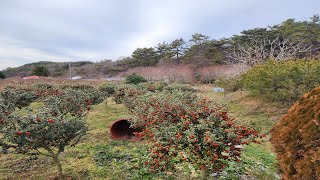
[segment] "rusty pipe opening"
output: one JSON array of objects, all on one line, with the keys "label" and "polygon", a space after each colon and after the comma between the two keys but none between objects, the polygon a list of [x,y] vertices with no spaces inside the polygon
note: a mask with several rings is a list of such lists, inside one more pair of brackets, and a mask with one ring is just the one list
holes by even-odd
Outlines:
[{"label": "rusty pipe opening", "polygon": [[110,128],[110,133],[112,138],[118,140],[124,140],[135,141],[139,141],[141,140],[141,136],[138,134],[134,134],[137,133],[138,133],[142,131],[141,129],[137,129],[129,127],[132,126],[128,120],[129,119],[122,119],[115,121]]}]

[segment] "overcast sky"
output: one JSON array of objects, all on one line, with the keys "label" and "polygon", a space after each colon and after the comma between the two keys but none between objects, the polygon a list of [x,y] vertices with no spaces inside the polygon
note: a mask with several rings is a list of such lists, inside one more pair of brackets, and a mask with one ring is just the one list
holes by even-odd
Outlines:
[{"label": "overcast sky", "polygon": [[0,70],[9,67],[14,67],[37,61],[76,61],[83,60],[98,61],[102,59],[117,59],[121,56],[130,56],[132,51],[139,47],[155,46],[157,43],[165,41],[169,42],[180,37],[188,39],[195,33],[200,33],[208,35],[214,39],[231,36],[239,33],[243,30],[258,27],[266,27],[270,25],[278,24],[289,18],[294,18],[298,20],[307,20],[315,14],[320,14],[320,0],[0,0]]}]

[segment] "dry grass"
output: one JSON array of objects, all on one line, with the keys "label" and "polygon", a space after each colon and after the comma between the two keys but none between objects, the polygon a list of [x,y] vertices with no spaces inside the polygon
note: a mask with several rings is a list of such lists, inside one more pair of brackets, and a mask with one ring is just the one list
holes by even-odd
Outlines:
[{"label": "dry grass", "polygon": [[257,99],[256,97],[251,96],[250,92],[246,91],[239,91],[231,93],[216,93],[212,91],[213,85],[201,85],[197,87],[202,93],[205,96],[212,99],[225,106],[226,110],[233,116],[240,121],[246,125],[253,126],[251,127],[257,128],[264,133],[268,133],[275,124],[283,115],[287,113],[287,107],[282,105],[278,103],[274,103],[266,102],[261,99]]}]

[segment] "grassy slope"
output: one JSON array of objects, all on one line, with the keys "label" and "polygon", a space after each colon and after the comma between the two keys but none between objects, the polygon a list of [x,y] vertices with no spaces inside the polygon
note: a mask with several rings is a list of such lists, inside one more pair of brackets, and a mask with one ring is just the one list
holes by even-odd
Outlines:
[{"label": "grassy slope", "polygon": [[[141,161],[140,152],[145,150],[143,143],[130,143],[110,140],[109,135],[109,128],[112,122],[120,118],[129,116],[129,112],[121,105],[118,105],[109,100],[107,109],[104,103],[97,105],[88,115],[87,120],[90,126],[90,131],[84,140],[78,146],[67,148],[65,153],[62,154],[61,159],[65,174],[76,179],[124,179],[129,176],[133,178],[137,177],[141,178],[141,170],[134,170],[139,168],[139,161]],[[251,97],[244,92],[238,92],[226,95],[210,92],[210,86],[201,86],[202,95],[225,104],[228,111],[242,123],[254,126],[264,132],[268,132],[276,121],[281,113],[285,112],[273,105],[267,105]],[[241,178],[251,179],[278,179],[275,166],[276,161],[275,156],[272,151],[270,143],[267,141],[261,145],[255,144],[251,144],[245,148],[242,158],[242,162],[238,164],[231,164],[224,174],[226,176],[221,179],[235,179],[239,178],[236,172],[245,172],[248,174]],[[56,169],[51,160],[44,157],[37,158],[19,155],[2,155],[0,158],[0,171],[1,179],[47,179],[56,175]],[[183,174],[183,169],[178,174],[174,175],[177,179],[186,178],[187,176]],[[197,173],[192,178],[197,179]]]}]

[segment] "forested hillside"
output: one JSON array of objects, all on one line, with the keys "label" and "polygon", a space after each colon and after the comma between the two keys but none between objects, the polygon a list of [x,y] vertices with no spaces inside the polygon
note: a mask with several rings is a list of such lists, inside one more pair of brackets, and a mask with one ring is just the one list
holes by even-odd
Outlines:
[{"label": "forested hillside", "polygon": [[[268,59],[281,60],[309,57],[317,59],[319,55],[320,41],[320,20],[319,15],[314,15],[307,21],[297,21],[294,19],[288,19],[279,24],[266,27],[260,27],[242,31],[239,35],[235,35],[231,37],[219,39],[198,33],[193,34],[189,39],[184,39],[179,37],[171,42],[160,42],[153,47],[142,47],[138,48],[132,52],[131,56],[118,61],[106,60],[102,60],[94,63],[88,61],[72,62],[73,74],[89,78],[108,77],[124,74],[127,70],[138,67],[171,66],[176,65],[184,67],[185,65],[194,70],[199,68],[219,65],[234,64],[256,65]],[[3,71],[5,77],[32,75],[32,69],[37,66],[44,66],[48,68],[50,77],[69,77],[69,62],[59,63],[42,61],[37,63],[27,64],[17,68],[9,68]],[[196,71],[191,71],[197,79],[203,79],[202,74]]]},{"label": "forested hillside", "polygon": [[[16,68],[8,68],[2,72],[4,73],[6,77],[19,76],[23,77],[26,76],[32,75],[32,72],[35,67],[43,66],[47,68],[49,71],[49,75],[54,77],[63,76],[68,73],[69,67],[69,62],[55,62],[41,61],[39,62],[27,64],[24,65]],[[81,61],[77,62],[70,62],[71,66],[76,68],[92,64],[94,64],[93,62],[87,61]]]}]

